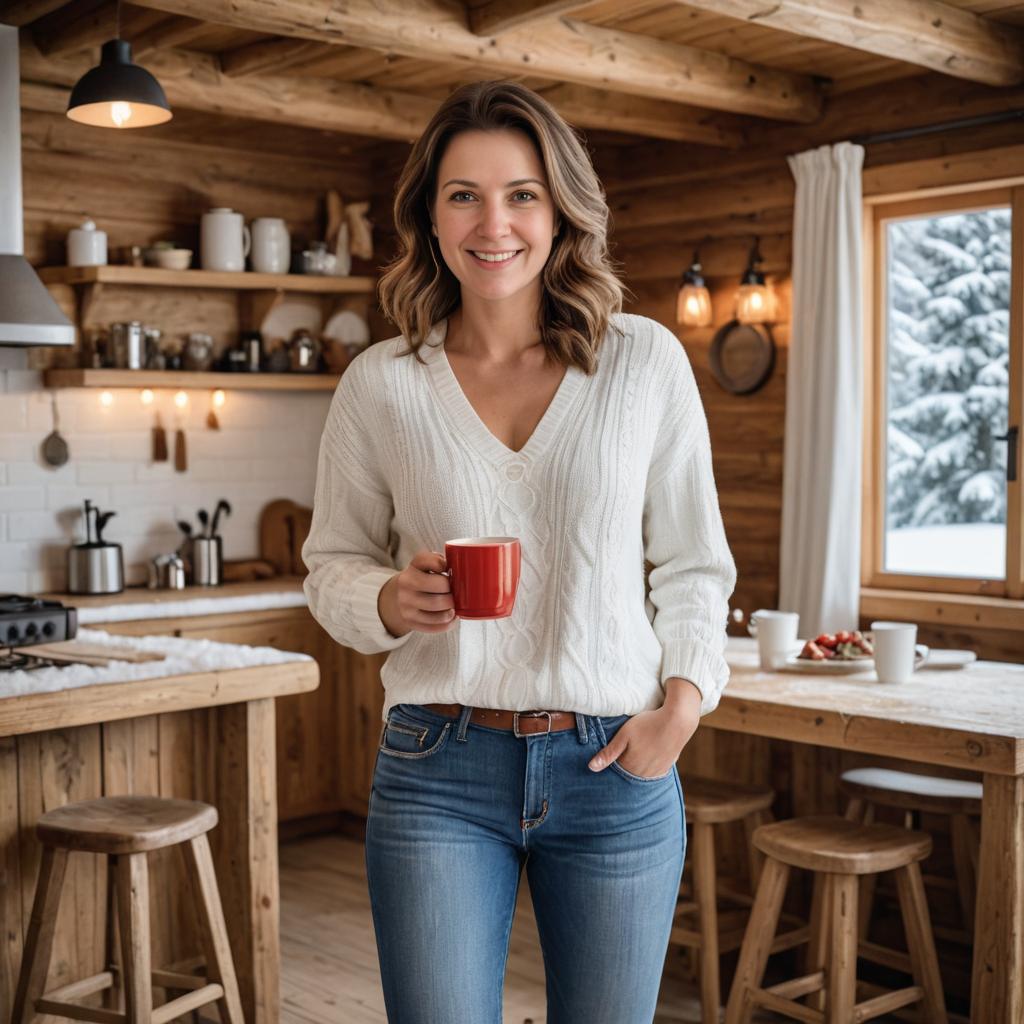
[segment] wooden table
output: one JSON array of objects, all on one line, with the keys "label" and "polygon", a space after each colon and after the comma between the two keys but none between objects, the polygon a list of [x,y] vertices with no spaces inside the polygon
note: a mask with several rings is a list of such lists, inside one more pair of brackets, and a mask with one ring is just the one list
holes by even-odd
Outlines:
[{"label": "wooden table", "polygon": [[930,765],[971,769],[983,773],[983,799],[972,980],[971,1021],[977,1024],[1020,1024],[1024,1019],[1024,665],[979,661],[960,671],[921,670],[907,684],[880,684],[871,671],[850,676],[758,671],[755,641],[730,639],[727,655],[733,673],[718,708],[701,723],[711,728],[876,755],[898,757]]},{"label": "wooden table", "polygon": [[[8,1020],[41,852],[33,828],[42,811],[77,800],[116,794],[149,794],[207,800],[219,809],[219,823],[210,836],[246,1020],[250,1024],[276,1024],[279,1013],[279,925],[274,698],[316,689],[320,671],[312,660],[227,669],[0,698],[0,1020]],[[104,931],[107,914],[107,879],[99,858],[85,853],[71,857],[61,902],[48,988],[103,970]],[[179,851],[172,849],[150,854],[154,965],[192,957],[202,949]]]}]

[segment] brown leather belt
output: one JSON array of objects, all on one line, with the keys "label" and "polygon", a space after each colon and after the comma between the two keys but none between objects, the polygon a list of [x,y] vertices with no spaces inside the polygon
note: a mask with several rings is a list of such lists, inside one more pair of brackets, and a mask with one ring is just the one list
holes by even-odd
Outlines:
[{"label": "brown leather belt", "polygon": [[[574,712],[537,710],[525,711],[514,711],[474,707],[470,717],[471,722],[492,728],[512,730],[517,737],[534,734],[565,730],[576,726],[576,717]],[[422,706],[440,714],[456,718],[461,715],[464,706],[458,703],[448,704],[431,703]]]}]

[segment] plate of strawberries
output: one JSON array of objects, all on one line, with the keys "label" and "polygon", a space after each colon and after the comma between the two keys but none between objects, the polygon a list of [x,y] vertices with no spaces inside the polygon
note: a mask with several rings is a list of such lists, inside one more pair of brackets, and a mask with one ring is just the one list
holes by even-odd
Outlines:
[{"label": "plate of strawberries", "polygon": [[873,649],[870,637],[858,630],[850,631],[842,630],[835,633],[823,633],[814,638],[803,641],[802,651],[786,660],[786,669],[806,670],[816,672],[844,673],[868,670],[873,666]]}]

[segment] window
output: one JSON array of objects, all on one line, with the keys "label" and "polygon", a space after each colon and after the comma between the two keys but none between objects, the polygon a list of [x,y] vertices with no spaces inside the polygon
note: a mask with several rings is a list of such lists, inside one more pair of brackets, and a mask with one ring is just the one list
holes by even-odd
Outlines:
[{"label": "window", "polygon": [[865,582],[869,585],[936,591],[1021,596],[1021,548],[1020,483],[1008,469],[1008,458],[1016,444],[1015,427],[1020,425],[1022,324],[1018,310],[1023,300],[1018,236],[1024,229],[1024,189],[1007,188],[873,206],[874,318],[867,383],[869,423],[865,501]]}]

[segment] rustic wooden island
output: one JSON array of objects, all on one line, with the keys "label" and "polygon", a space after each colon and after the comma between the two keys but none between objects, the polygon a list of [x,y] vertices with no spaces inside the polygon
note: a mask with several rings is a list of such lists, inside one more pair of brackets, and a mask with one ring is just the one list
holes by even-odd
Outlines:
[{"label": "rustic wooden island", "polygon": [[[9,1019],[41,851],[33,829],[42,812],[64,804],[105,795],[140,794],[203,800],[218,807],[219,823],[210,836],[246,1021],[256,1024],[275,1024],[279,1010],[279,912],[274,699],[315,690],[320,676],[317,662],[301,656],[285,656],[287,660],[40,692],[0,695],[0,1019]],[[50,972],[50,988],[102,970],[109,891],[102,858],[78,853],[69,861]],[[180,854],[171,848],[150,855],[153,965],[183,961],[200,953],[201,945]]]}]

